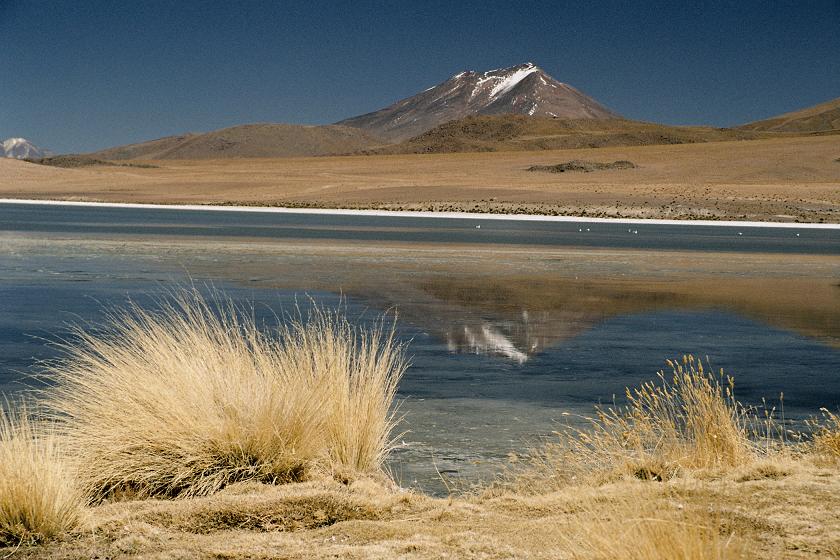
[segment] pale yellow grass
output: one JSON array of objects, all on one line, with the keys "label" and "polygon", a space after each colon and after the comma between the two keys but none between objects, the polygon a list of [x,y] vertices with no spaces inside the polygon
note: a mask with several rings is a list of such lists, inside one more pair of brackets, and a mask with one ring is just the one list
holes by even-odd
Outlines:
[{"label": "pale yellow grass", "polygon": [[50,545],[24,550],[20,556],[36,558],[124,557],[161,558],[354,558],[598,559],[637,558],[649,560],[739,558],[830,558],[840,553],[840,479],[835,471],[795,462],[788,471],[768,476],[762,470],[747,465],[708,479],[679,478],[664,482],[629,480],[596,488],[588,485],[571,486],[548,494],[527,496],[510,492],[495,496],[466,496],[438,499],[409,492],[396,492],[390,487],[362,479],[347,485],[328,480],[273,486],[249,483],[231,486],[214,495],[186,500],[143,500],[112,503],[92,508],[90,529]]},{"label": "pale yellow grass", "polygon": [[840,459],[840,415],[832,412],[827,409],[822,409],[822,421],[816,420],[812,422],[812,428],[815,432],[813,441],[816,452],[826,457],[837,460]]},{"label": "pale yellow grass", "polygon": [[667,361],[672,370],[669,376],[659,371],[657,382],[648,382],[635,389],[626,389],[627,405],[598,408],[587,429],[566,429],[559,432],[557,441],[550,441],[535,453],[531,468],[524,473],[520,482],[538,484],[566,484],[572,481],[592,481],[600,483],[626,476],[662,481],[693,469],[732,468],[751,462],[770,445],[774,445],[774,425],[771,418],[759,418],[755,411],[742,406],[733,395],[734,382],[721,371],[714,373],[708,372],[701,361],[688,354],[679,361]]},{"label": "pale yellow grass", "polygon": [[54,434],[32,423],[25,408],[14,414],[10,414],[0,409],[0,544],[10,545],[29,544],[53,538],[76,526],[80,522],[84,500],[66,460],[58,445]]},{"label": "pale yellow grass", "polygon": [[392,404],[397,382],[405,367],[402,351],[384,325],[363,332],[339,315],[321,310],[273,332],[261,330],[253,319],[226,303],[215,304],[189,292],[154,313],[134,308],[112,316],[108,331],[78,331],[78,341],[68,347],[68,356],[48,371],[58,384],[45,397],[65,435],[69,452],[76,460],[81,482],[93,502],[116,495],[184,497],[211,494],[233,482],[252,480],[273,483],[299,481],[318,473],[336,473],[343,477],[379,472],[395,419]]},{"label": "pale yellow grass", "polygon": [[446,557],[491,559],[514,558],[689,560],[755,558],[820,558],[840,554],[840,481],[836,469],[788,454],[753,453],[747,462],[719,470],[683,468],[677,476],[657,482],[630,477],[595,485],[583,479],[562,485],[544,484],[538,493],[507,484],[483,492],[439,499],[397,489],[386,481],[359,477],[352,481],[338,481],[329,476],[293,484],[267,485],[254,481],[231,484],[213,495],[180,500],[143,499],[97,504],[88,510],[89,525],[53,543],[15,551],[20,557],[35,558],[124,557],[162,558],[437,558]]},{"label": "pale yellow grass", "polygon": [[742,537],[727,531],[721,519],[713,515],[657,508],[644,497],[642,502],[628,502],[609,504],[611,519],[603,519],[603,513],[593,512],[588,521],[581,524],[579,531],[569,531],[576,536],[569,538],[568,554],[559,554],[573,559],[672,560],[716,560],[750,558],[747,546]]}]

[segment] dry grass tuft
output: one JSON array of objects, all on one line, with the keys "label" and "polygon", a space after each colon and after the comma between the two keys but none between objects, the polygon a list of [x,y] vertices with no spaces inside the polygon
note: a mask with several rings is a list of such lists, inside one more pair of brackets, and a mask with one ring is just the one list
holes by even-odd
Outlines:
[{"label": "dry grass tuft", "polygon": [[[649,511],[643,514],[635,513],[626,518],[601,521],[584,525],[584,530],[572,541],[568,551],[569,557],[575,559],[600,560],[619,558],[625,560],[718,560],[751,558],[743,541],[731,535],[724,535],[721,523],[712,518],[684,512]],[[623,513],[638,512],[640,504],[628,504],[622,508]]]},{"label": "dry grass tuft", "polygon": [[316,310],[308,322],[295,321],[282,329],[278,360],[283,370],[315,380],[320,416],[318,423],[326,439],[325,445],[333,472],[344,477],[353,473],[372,473],[380,470],[393,443],[392,432],[396,425],[394,402],[398,382],[407,365],[402,348],[395,340],[393,329],[386,331],[381,323],[369,331],[358,329],[336,314]]},{"label": "dry grass tuft", "polygon": [[392,494],[384,487],[377,488],[382,497],[376,499],[343,485],[325,480],[294,485],[293,489],[252,484],[244,493],[231,493],[224,491],[209,497],[196,498],[188,501],[153,501],[148,504],[148,510],[139,512],[132,517],[132,521],[146,523],[162,528],[194,534],[208,534],[228,530],[243,530],[260,532],[281,531],[300,531],[330,526],[336,523],[353,520],[375,520],[383,516],[388,510],[387,503],[392,500]]},{"label": "dry grass tuft", "polygon": [[183,293],[154,313],[134,307],[113,315],[105,332],[78,331],[78,342],[68,346],[66,358],[49,369],[58,384],[45,397],[65,433],[71,455],[76,456],[82,483],[93,501],[116,497],[185,497],[211,494],[232,483],[249,479],[272,484],[304,480],[314,472],[339,472],[341,476],[378,471],[388,448],[390,432],[395,422],[392,404],[398,380],[406,367],[401,348],[382,323],[370,330],[358,329],[338,314],[320,310],[268,334],[230,303],[209,303],[195,292]]},{"label": "dry grass tuft", "polygon": [[739,483],[766,480],[780,480],[792,475],[795,470],[796,463],[788,457],[780,456],[776,456],[769,460],[765,461],[760,461],[750,465],[745,466],[740,472],[736,473],[735,481]]},{"label": "dry grass tuft", "polygon": [[519,481],[554,486],[576,481],[604,482],[627,476],[660,481],[668,479],[683,471],[694,469],[735,467],[751,461],[758,448],[751,436],[759,423],[755,414],[736,401],[733,394],[733,381],[721,371],[717,374],[707,372],[700,361],[689,355],[679,362],[667,361],[672,370],[670,377],[659,371],[659,383],[648,382],[637,389],[626,391],[627,404],[598,409],[589,429],[560,432],[560,442],[550,442],[536,454],[531,469]]},{"label": "dry grass tuft", "polygon": [[823,415],[823,422],[815,421],[811,423],[814,430],[814,436],[813,443],[815,451],[822,456],[836,459],[840,459],[840,415],[831,412],[827,409],[823,408],[821,411]]},{"label": "dry grass tuft", "polygon": [[84,500],[64,459],[60,452],[53,434],[36,430],[24,408],[13,417],[0,410],[0,544],[13,545],[37,543],[60,535],[73,528],[79,523]]}]

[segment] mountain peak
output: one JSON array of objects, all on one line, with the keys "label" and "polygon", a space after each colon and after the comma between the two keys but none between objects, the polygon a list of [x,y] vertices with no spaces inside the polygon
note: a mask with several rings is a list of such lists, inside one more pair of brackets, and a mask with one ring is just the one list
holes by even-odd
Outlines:
[{"label": "mountain peak", "polygon": [[472,69],[466,69],[451,77],[456,78],[468,75],[479,75],[484,76],[508,74],[521,70],[531,69],[535,69],[542,72],[542,69],[532,62],[527,62],[507,67],[502,67],[482,72]]},{"label": "mountain peak", "polygon": [[520,64],[505,68],[501,68],[494,70],[489,71],[492,72],[501,72],[510,73],[523,70],[527,70],[532,69],[538,71],[542,70],[534,63],[529,61]]},{"label": "mountain peak", "polygon": [[390,140],[400,141],[420,134],[443,123],[473,115],[514,114],[560,118],[617,118],[617,115],[574,88],[556,80],[531,61],[513,66],[480,72],[466,69],[447,80],[420,93],[375,112],[344,120],[338,124],[364,129]]},{"label": "mountain peak", "polygon": [[0,157],[20,159],[47,157],[51,152],[42,149],[26,139],[19,137],[13,137],[2,142],[2,152],[0,152]]}]

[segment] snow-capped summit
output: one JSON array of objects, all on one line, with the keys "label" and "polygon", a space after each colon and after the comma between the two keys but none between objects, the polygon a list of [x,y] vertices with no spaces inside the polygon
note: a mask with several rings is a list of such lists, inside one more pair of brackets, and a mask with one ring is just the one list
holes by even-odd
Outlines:
[{"label": "snow-capped summit", "polygon": [[10,138],[2,142],[2,157],[19,159],[38,158],[49,156],[50,152],[42,149],[24,138]]},{"label": "snow-capped summit", "polygon": [[399,141],[415,136],[443,123],[473,115],[502,114],[518,114],[562,118],[618,118],[619,116],[571,86],[557,81],[531,62],[515,66],[482,72],[468,70],[456,74],[442,83],[378,111],[344,120],[336,124],[366,129],[387,139]]}]

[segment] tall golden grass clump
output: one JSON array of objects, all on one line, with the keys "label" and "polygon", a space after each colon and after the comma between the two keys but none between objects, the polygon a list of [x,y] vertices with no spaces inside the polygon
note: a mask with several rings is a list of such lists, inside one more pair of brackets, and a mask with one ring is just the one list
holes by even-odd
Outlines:
[{"label": "tall golden grass clump", "polygon": [[36,429],[24,408],[15,415],[10,415],[0,409],[0,544],[11,545],[36,543],[61,534],[79,524],[84,498],[59,448],[54,434]]},{"label": "tall golden grass clump", "polygon": [[283,327],[276,361],[283,371],[294,372],[294,376],[316,381],[310,385],[315,390],[319,416],[318,420],[331,468],[338,473],[375,472],[382,467],[393,441],[392,432],[396,425],[394,402],[398,382],[407,365],[402,346],[395,341],[393,328],[386,331],[381,322],[370,330],[356,329],[346,320],[335,314],[316,310],[308,322],[295,321]]},{"label": "tall golden grass clump", "polygon": [[823,408],[821,411],[823,415],[823,422],[815,421],[811,422],[811,426],[814,431],[813,445],[816,452],[824,456],[836,459],[840,459],[840,415],[831,412],[827,409]]},{"label": "tall golden grass clump", "polygon": [[66,358],[50,369],[58,384],[45,398],[65,432],[70,451],[77,459],[81,478],[93,501],[123,492],[140,497],[153,496],[184,497],[210,494],[233,482],[248,480],[276,483],[303,480],[314,471],[371,472],[381,465],[395,420],[392,404],[398,381],[406,366],[401,348],[383,324],[366,331],[353,326],[339,314],[315,309],[306,320],[299,318],[290,325],[268,333],[230,303],[212,304],[194,292],[187,292],[152,313],[135,307],[112,316],[106,332],[78,332],[79,342],[68,346]]},{"label": "tall golden grass clump", "polygon": [[732,379],[721,372],[717,374],[708,373],[700,361],[689,355],[678,361],[666,361],[673,371],[669,378],[660,370],[658,382],[649,382],[636,389],[626,389],[627,404],[598,409],[589,429],[573,430],[558,433],[561,437],[560,442],[550,442],[536,454],[534,466],[543,481],[564,484],[572,480],[608,480],[625,475],[631,475],[646,479],[662,480],[686,469],[718,467],[734,467],[749,461],[756,447],[750,437],[754,415],[734,399]]}]

